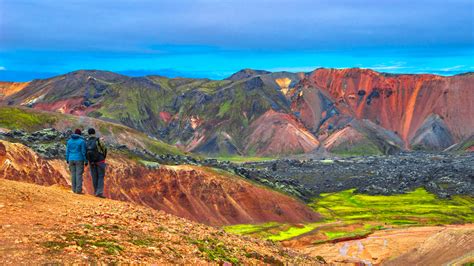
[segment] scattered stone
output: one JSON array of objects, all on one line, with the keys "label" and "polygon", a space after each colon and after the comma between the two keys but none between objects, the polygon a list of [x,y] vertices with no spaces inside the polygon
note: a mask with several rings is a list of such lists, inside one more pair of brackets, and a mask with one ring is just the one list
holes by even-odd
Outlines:
[{"label": "scattered stone", "polygon": [[[119,143],[107,144],[112,149],[128,152],[140,157],[146,166],[152,168],[158,168],[162,165],[196,165],[217,168],[233,173],[247,179],[295,196],[303,200],[308,201],[321,193],[332,192],[348,189],[356,188],[359,193],[388,195],[393,194],[405,193],[418,187],[423,187],[440,197],[447,198],[457,194],[474,195],[474,153],[459,154],[455,153],[435,153],[416,151],[384,156],[364,156],[343,158],[324,158],[320,160],[307,159],[303,160],[291,158],[260,162],[253,162],[238,164],[227,161],[219,161],[215,159],[197,159],[191,156],[167,154],[156,154],[146,149],[129,149],[126,145]],[[56,158],[60,159],[64,158],[66,141],[73,132],[69,131],[61,132],[53,128],[49,128],[30,133],[20,130],[14,130],[7,132],[0,132],[0,136],[7,139],[20,142],[31,148],[41,156],[48,159]]]}]

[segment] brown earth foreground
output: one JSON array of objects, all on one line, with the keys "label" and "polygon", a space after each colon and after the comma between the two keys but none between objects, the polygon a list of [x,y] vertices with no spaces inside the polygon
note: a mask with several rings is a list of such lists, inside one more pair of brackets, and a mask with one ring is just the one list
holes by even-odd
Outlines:
[{"label": "brown earth foreground", "polygon": [[424,227],[416,227],[378,231],[363,239],[305,247],[298,248],[304,253],[310,255],[322,255],[327,262],[338,264],[353,263],[377,264],[388,265],[462,265],[466,263],[474,261],[474,224],[469,224],[465,225],[434,226]]},{"label": "brown earth foreground", "polygon": [[76,195],[59,186],[46,187],[13,181],[0,179],[0,264],[4,264],[87,263],[97,262],[102,263],[183,263],[202,264],[213,260],[221,263],[230,261],[235,263],[254,264],[268,263],[273,264],[289,263],[294,264],[318,264],[315,260],[270,242],[227,234],[221,230],[138,205],[106,199],[100,199],[86,195]]}]

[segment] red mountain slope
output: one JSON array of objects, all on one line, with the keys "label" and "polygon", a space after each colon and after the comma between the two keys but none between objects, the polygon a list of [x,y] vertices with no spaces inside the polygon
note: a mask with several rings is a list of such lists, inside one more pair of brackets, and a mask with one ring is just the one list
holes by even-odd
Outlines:
[{"label": "red mountain slope", "polygon": [[290,115],[269,110],[250,125],[250,130],[252,133],[248,136],[246,150],[255,152],[259,155],[269,155],[295,153],[302,153],[309,152],[315,149],[319,146],[319,141],[299,122],[292,116]]},{"label": "red mountain slope", "polygon": [[[248,182],[231,174],[201,167],[187,166],[162,167],[155,169],[146,167],[142,164],[119,155],[115,155],[108,160],[108,164],[105,187],[105,195],[113,199],[133,202],[168,212],[175,215],[211,225],[217,225],[247,223],[261,223],[270,221],[287,222],[317,221],[318,216],[302,203],[288,196]],[[51,185],[58,184],[66,187],[70,182],[65,162],[56,160],[45,160],[39,157],[35,152],[21,144],[0,141],[0,178],[23,181],[45,185]],[[86,172],[84,188],[87,193],[92,193],[91,177]]]},{"label": "red mountain slope", "polygon": [[30,82],[0,82],[0,100],[4,99],[3,98],[13,94],[25,88],[29,83]]},{"label": "red mountain slope", "polygon": [[368,119],[387,129],[397,133],[407,146],[414,137],[418,129],[422,126],[429,116],[438,115],[457,142],[474,134],[474,75],[473,73],[446,77],[431,75],[392,75],[379,73],[368,69],[318,69],[311,73],[302,83],[299,89],[293,91],[294,99],[293,107],[302,113],[302,120],[309,128],[315,128],[322,120],[331,118],[331,109],[323,106],[325,97],[334,103],[333,107],[340,113],[339,117],[353,117],[359,119]]}]

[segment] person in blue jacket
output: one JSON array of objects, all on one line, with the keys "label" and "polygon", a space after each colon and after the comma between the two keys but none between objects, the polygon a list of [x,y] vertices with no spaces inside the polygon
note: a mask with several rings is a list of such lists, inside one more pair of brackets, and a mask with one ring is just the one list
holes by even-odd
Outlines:
[{"label": "person in blue jacket", "polygon": [[71,174],[72,192],[79,194],[83,194],[82,189],[83,177],[84,167],[87,166],[86,153],[86,146],[84,138],[81,135],[82,133],[80,129],[76,129],[74,133],[67,142],[66,151],[66,162],[68,163]]}]

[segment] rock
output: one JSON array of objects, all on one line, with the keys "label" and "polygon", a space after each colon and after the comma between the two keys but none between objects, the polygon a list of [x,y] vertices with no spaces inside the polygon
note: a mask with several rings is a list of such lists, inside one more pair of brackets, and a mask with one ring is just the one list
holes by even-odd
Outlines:
[{"label": "rock", "polygon": [[[287,158],[269,161],[235,164],[229,161],[219,161],[215,159],[197,159],[190,156],[166,154],[156,154],[145,149],[135,149],[131,150],[125,145],[120,143],[110,144],[111,149],[121,150],[132,153],[157,167],[161,164],[168,165],[180,165],[185,164],[198,165],[222,169],[266,186],[277,189],[306,201],[322,193],[331,192],[356,188],[359,193],[388,195],[403,193],[420,187],[424,187],[431,192],[445,198],[458,194],[469,195],[474,195],[474,153],[458,154],[450,153],[406,152],[385,156],[352,157],[343,159],[327,158],[315,160],[310,159],[302,160]],[[0,136],[23,143],[34,150],[41,156],[48,159],[56,158],[63,159],[65,152],[65,142],[72,132],[68,131],[62,132],[50,128],[30,133],[18,130],[0,133]]]},{"label": "rock", "polygon": [[[474,176],[474,154],[463,154],[436,153],[437,160],[433,160],[433,153],[423,152],[404,152],[399,154],[387,156],[377,156],[357,157],[341,160],[336,160],[331,164],[325,164],[318,160],[310,160],[302,161],[285,159],[269,162],[248,163],[244,164],[246,168],[237,170],[240,174],[248,177],[249,173],[264,177],[270,186],[279,186],[283,181],[286,186],[282,186],[286,192],[296,195],[300,192],[299,197],[303,199],[323,193],[355,188],[361,193],[387,195],[405,193],[422,186],[441,197],[447,197],[458,194],[469,195],[474,195],[474,185],[472,181]],[[252,171],[257,167],[260,172]]]}]

